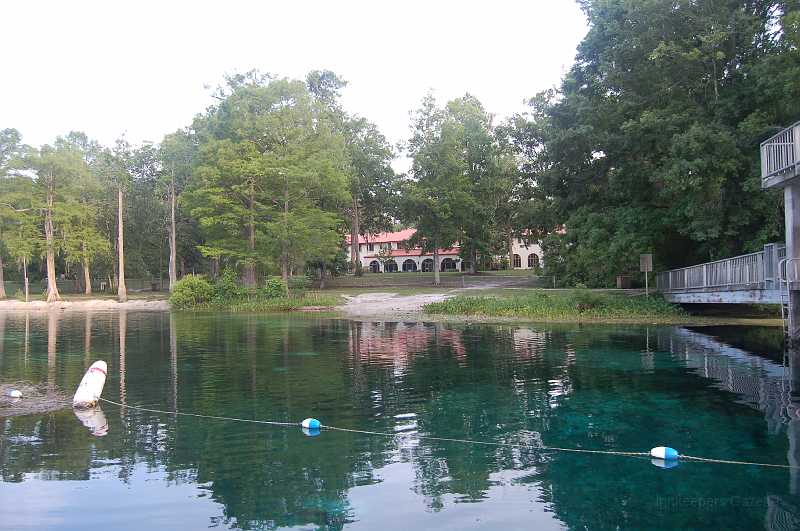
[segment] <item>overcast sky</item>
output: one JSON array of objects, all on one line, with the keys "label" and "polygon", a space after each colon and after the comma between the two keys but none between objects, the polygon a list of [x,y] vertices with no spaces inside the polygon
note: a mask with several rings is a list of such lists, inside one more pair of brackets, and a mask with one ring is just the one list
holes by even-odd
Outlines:
[{"label": "overcast sky", "polygon": [[37,146],[71,130],[80,130],[108,145],[123,132],[131,142],[159,141],[162,135],[189,124],[210,102],[210,88],[219,84],[224,73],[243,72],[254,68],[281,76],[302,78],[311,69],[331,69],[350,83],[343,93],[344,108],[373,120],[393,143],[408,138],[409,115],[430,88],[441,102],[470,92],[501,118],[523,109],[523,100],[556,84],[573,62],[576,47],[586,31],[585,18],[573,0],[479,1],[280,1],[121,1],[82,2],[19,0],[0,5],[0,128],[12,127],[20,130],[26,143]]}]

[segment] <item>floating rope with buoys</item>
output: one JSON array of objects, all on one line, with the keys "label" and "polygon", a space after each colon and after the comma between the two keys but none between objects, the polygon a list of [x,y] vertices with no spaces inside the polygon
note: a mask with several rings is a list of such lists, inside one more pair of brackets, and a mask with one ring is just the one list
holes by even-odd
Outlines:
[{"label": "floating rope with buoys", "polygon": [[[665,447],[657,447],[647,452],[622,451],[544,446],[535,446],[520,444],[434,436],[416,434],[416,438],[432,441],[501,447],[529,450],[607,455],[644,458],[651,457],[655,464],[668,468],[682,461],[691,462],[756,466],[789,469],[800,469],[800,466],[784,464],[706,458],[682,454],[671,448]],[[325,425],[316,419],[309,418],[299,422],[285,422],[171,411],[125,404],[99,397],[100,401],[120,407],[159,414],[172,415],[227,421],[287,427],[295,427],[300,426],[307,435],[319,435],[322,429],[328,430],[385,437],[402,437],[408,434],[393,432],[382,432]]]},{"label": "floating rope with buoys", "polygon": [[[319,420],[312,418],[305,419],[299,423],[252,419],[172,411],[129,405],[102,398],[102,393],[105,382],[107,369],[106,363],[101,360],[92,364],[81,381],[73,399],[73,406],[79,410],[93,407],[100,401],[123,408],[128,408],[151,413],[247,423],[287,427],[300,426],[306,435],[315,436],[320,434],[321,429],[385,437],[403,437],[403,433],[391,433],[323,425]],[[668,447],[656,447],[647,452],[637,452],[544,446],[535,446],[520,444],[432,436],[416,434],[416,438],[431,441],[502,447],[529,450],[622,456],[643,458],[651,456],[653,464],[663,468],[670,468],[677,465],[679,461],[707,463],[755,466],[788,469],[800,469],[800,466],[784,464],[718,459],[679,454],[678,450]]]}]

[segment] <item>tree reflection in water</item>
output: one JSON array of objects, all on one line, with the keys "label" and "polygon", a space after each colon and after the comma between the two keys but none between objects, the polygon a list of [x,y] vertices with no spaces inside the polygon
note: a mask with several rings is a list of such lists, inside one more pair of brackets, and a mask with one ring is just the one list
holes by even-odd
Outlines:
[{"label": "tree reflection in water", "polygon": [[[735,470],[684,464],[674,471],[659,470],[642,460],[536,452],[538,445],[640,450],[668,440],[689,454],[737,457],[768,461],[797,459],[796,383],[778,367],[748,352],[730,350],[722,343],[688,343],[686,332],[674,328],[477,325],[369,322],[278,316],[122,313],[102,315],[23,315],[7,319],[0,373],[73,390],[90,360],[104,358],[110,363],[106,397],[126,403],[174,411],[289,421],[313,415],[332,425],[390,433],[415,421],[414,429],[387,438],[331,431],[310,439],[297,430],[148,413],[128,407],[106,422],[100,409],[91,420],[68,413],[1,420],[0,477],[7,482],[52,479],[88,479],[94,471],[115,470],[109,481],[128,483],[134,495],[148,496],[133,486],[138,475],[154,475],[169,485],[196,484],[222,507],[222,516],[209,515],[211,522],[246,528],[270,528],[312,524],[334,528],[369,522],[376,505],[399,520],[385,522],[387,528],[458,514],[483,505],[482,521],[520,525],[534,507],[550,516],[550,524],[577,527],[647,527],[654,517],[669,527],[691,527],[707,519],[719,525],[763,525],[764,519],[795,522],[797,478],[780,471],[750,471],[745,485]],[[680,473],[680,500],[704,499],[713,483],[717,499],[734,499],[746,487],[754,502],[733,511],[723,503],[687,506],[672,498],[666,483]],[[425,440],[421,434],[528,445],[530,450]],[[411,495],[427,512],[393,502]],[[653,505],[652,491],[665,493],[661,504]],[[90,438],[83,425],[91,426],[103,439]]]}]

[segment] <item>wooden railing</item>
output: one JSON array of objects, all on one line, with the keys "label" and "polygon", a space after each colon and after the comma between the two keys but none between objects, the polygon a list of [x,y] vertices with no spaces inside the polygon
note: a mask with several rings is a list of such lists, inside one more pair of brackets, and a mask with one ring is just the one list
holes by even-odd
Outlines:
[{"label": "wooden railing", "polygon": [[763,181],[770,177],[784,173],[788,170],[793,169],[800,160],[800,121],[787,128],[761,143],[761,176]]},{"label": "wooden railing", "polygon": [[708,291],[746,289],[777,289],[777,264],[785,254],[785,247],[781,244],[770,244],[762,251],[697,265],[661,272],[657,276],[657,290],[664,292],[671,292],[695,290],[700,291]]}]

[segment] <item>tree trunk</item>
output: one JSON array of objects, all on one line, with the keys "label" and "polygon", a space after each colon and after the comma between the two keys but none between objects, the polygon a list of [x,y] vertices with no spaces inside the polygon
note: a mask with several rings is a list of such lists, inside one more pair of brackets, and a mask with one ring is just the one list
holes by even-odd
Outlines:
[{"label": "tree trunk", "polygon": [[351,233],[351,259],[353,270],[356,271],[360,263],[360,246],[359,242],[360,226],[360,208],[358,199],[356,193],[353,196],[353,209]]},{"label": "tree trunk", "polygon": [[508,269],[514,269],[513,252],[513,237],[511,233],[507,236],[508,256]]},{"label": "tree trunk", "polygon": [[170,247],[169,264],[169,290],[171,293],[177,280],[176,263],[176,232],[175,209],[176,199],[174,177],[174,171],[173,171],[170,189],[170,226],[169,243]]},{"label": "tree trunk", "polygon": [[122,187],[119,185],[118,192],[118,267],[119,271],[118,286],[118,298],[119,302],[127,302],[127,291],[125,281],[124,254],[124,238],[123,215],[123,196]]},{"label": "tree trunk", "polygon": [[321,261],[320,272],[320,289],[325,289],[325,265],[324,260],[322,263]]},{"label": "tree trunk", "polygon": [[2,260],[2,256],[0,254],[0,299],[5,299],[7,296],[4,283],[3,269],[4,265]]},{"label": "tree trunk", "polygon": [[25,302],[29,302],[29,285],[27,260],[26,256],[23,260],[23,266],[24,286],[24,290]]},{"label": "tree trunk", "polygon": [[477,251],[474,245],[470,249],[469,258],[470,256],[470,264],[469,273],[474,275],[477,274]]},{"label": "tree trunk", "polygon": [[47,194],[47,204],[45,220],[46,254],[47,284],[47,303],[61,301],[56,282],[54,238],[53,218],[54,188],[54,179],[51,174]]},{"label": "tree trunk", "polygon": [[216,280],[219,275],[219,258],[215,257],[211,259],[211,275],[212,279]]},{"label": "tree trunk", "polygon": [[251,252],[251,256],[246,263],[245,267],[244,282],[246,286],[252,288],[256,286],[256,266],[253,261],[256,242],[255,219],[255,214],[254,185],[251,181],[250,187],[249,208],[248,239],[248,248]]},{"label": "tree trunk", "polygon": [[288,285],[289,275],[288,239],[289,236],[288,231],[289,197],[288,184],[288,177],[284,175],[284,209],[283,214],[284,232],[282,240],[281,267],[282,280]]},{"label": "tree trunk", "polygon": [[433,252],[434,262],[434,285],[439,287],[440,283],[440,273],[439,254],[438,243],[437,241]]},{"label": "tree trunk", "polygon": [[83,265],[84,278],[85,290],[84,290],[86,295],[91,295],[92,293],[90,265],[87,259]]}]

